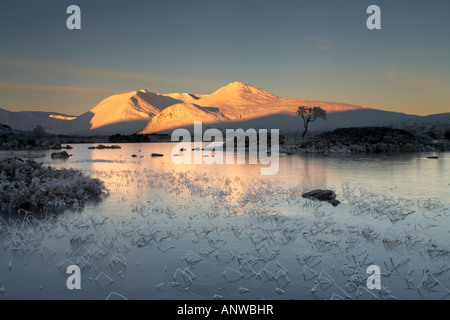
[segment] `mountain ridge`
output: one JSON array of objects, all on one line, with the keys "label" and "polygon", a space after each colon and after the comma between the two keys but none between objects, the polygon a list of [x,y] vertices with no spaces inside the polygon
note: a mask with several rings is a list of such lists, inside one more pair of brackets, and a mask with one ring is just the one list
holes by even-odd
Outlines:
[{"label": "mountain ridge", "polygon": [[[379,110],[367,107],[338,102],[309,100],[279,97],[269,92],[245,83],[236,81],[228,84],[209,94],[181,93],[154,93],[144,89],[117,94],[104,99],[88,111],[76,117],[54,112],[24,112],[20,114],[0,109],[1,123],[20,130],[32,130],[38,125],[43,126],[48,133],[82,135],[100,135],[169,132],[175,128],[191,126],[196,119],[219,128],[234,128],[240,125],[271,129],[280,129],[281,133],[295,132],[301,128],[301,119],[295,114],[299,105],[323,107],[328,113],[328,122],[318,120],[313,127],[318,130],[330,130],[338,127],[379,125],[383,123],[395,126],[397,122],[414,127],[413,119],[421,119],[425,117]],[[438,116],[424,122],[428,124],[444,116]],[[446,119],[442,126],[446,126]]]}]

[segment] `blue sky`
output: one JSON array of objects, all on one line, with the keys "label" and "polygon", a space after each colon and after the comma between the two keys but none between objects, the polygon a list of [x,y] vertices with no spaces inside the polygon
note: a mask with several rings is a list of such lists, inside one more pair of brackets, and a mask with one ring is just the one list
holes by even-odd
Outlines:
[{"label": "blue sky", "polygon": [[[230,0],[92,1],[43,1],[1,0],[0,5],[0,107],[10,110],[31,110],[54,111],[77,115],[86,111],[111,94],[141,89],[162,93],[176,92],[209,93],[233,81],[241,81],[269,91],[281,97],[336,101],[369,106],[376,108],[423,115],[450,111],[450,1],[378,0],[318,0],[304,1]],[[366,8],[374,3],[381,8],[382,30],[368,30]],[[66,8],[75,3],[81,8],[81,30],[68,30]]]}]

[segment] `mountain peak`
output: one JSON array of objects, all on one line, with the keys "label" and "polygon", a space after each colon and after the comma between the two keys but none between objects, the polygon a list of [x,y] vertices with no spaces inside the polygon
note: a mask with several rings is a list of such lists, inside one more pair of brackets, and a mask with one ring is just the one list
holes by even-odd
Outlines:
[{"label": "mountain peak", "polygon": [[263,91],[265,90],[260,89],[249,84],[243,83],[244,82],[234,81],[236,82],[232,82],[225,86],[220,89],[226,88],[230,89],[247,90],[252,90],[250,89],[256,90]]},{"label": "mountain peak", "polygon": [[252,100],[271,99],[278,98],[278,97],[267,91],[260,89],[256,87],[242,82],[236,81],[229,84],[219,89],[209,96],[212,97],[218,96],[232,98],[242,98],[248,100]]},{"label": "mountain peak", "polygon": [[230,86],[231,87],[248,87],[250,86],[251,88],[251,85],[241,82],[237,81],[233,82],[232,82],[227,85],[226,86],[226,87]]}]

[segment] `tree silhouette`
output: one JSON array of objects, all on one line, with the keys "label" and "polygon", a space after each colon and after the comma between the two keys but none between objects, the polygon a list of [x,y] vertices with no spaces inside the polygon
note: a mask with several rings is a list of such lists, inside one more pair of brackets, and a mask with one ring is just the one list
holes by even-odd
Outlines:
[{"label": "tree silhouette", "polygon": [[315,107],[299,106],[296,113],[298,115],[302,117],[304,124],[304,131],[302,137],[304,138],[307,132],[309,124],[314,121],[319,117],[325,120],[326,120],[326,111],[320,107]]}]

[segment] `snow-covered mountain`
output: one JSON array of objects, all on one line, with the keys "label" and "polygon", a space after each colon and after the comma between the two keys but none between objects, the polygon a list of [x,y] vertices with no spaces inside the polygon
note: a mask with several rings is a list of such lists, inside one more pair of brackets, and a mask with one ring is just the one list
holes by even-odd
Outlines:
[{"label": "snow-covered mountain", "polygon": [[168,96],[150,92],[146,90],[138,90],[130,92],[114,95],[105,99],[93,108],[74,121],[74,125],[70,126],[72,133],[80,133],[80,128],[83,128],[83,134],[110,134],[114,133],[131,134],[141,131],[149,122],[153,118],[167,108],[182,101]]},{"label": "snow-covered mountain", "polygon": [[291,114],[296,112],[298,105],[313,105],[322,107],[328,112],[345,111],[359,109],[363,109],[364,107],[342,103],[313,101],[309,100],[293,99],[287,99],[278,97],[269,92],[263,90],[240,82],[233,82],[209,95],[203,96],[195,102],[200,106],[218,107],[222,108],[225,115],[232,119],[251,119],[278,113],[284,113]]},{"label": "snow-covered mountain", "polygon": [[[358,106],[342,103],[318,101],[295,99],[287,99],[278,97],[269,92],[241,82],[233,82],[221,88],[209,95],[190,95],[186,94],[176,95],[172,94],[168,95],[182,100],[187,103],[193,103],[199,107],[208,108],[208,114],[206,118],[190,116],[186,118],[184,112],[178,113],[172,112],[170,118],[165,117],[166,123],[164,129],[153,120],[140,132],[145,133],[159,132],[179,127],[178,123],[182,121],[184,127],[193,124],[194,120],[203,120],[203,122],[210,124],[215,123],[214,127],[223,128],[230,128],[242,126],[246,126],[244,122],[254,120],[252,122],[253,128],[279,128],[283,131],[289,130],[285,122],[272,121],[271,117],[279,115],[285,115],[292,118],[290,122],[293,126],[298,127],[299,123],[299,119],[295,114],[299,105],[316,106],[320,106],[329,113],[336,112],[365,109],[365,107]],[[211,118],[212,113],[216,114],[215,119]],[[168,123],[173,123],[173,126],[169,126]]]},{"label": "snow-covered mountain", "polygon": [[4,124],[9,126],[14,129],[24,131],[30,131],[34,129],[37,125],[41,124],[46,123],[50,126],[53,126],[58,123],[62,121],[68,121],[62,119],[75,119],[78,117],[63,114],[59,113],[50,112],[28,111],[22,111],[16,112],[10,111],[0,108],[0,124]]},{"label": "snow-covered mountain", "polygon": [[231,128],[255,128],[280,129],[281,133],[295,132],[301,130],[302,120],[295,114],[298,106],[319,106],[327,111],[327,121],[317,120],[311,127],[311,131],[331,130],[340,127],[388,125],[396,127],[413,126],[424,121],[423,126],[430,127],[437,121],[444,128],[450,126],[450,114],[423,117],[379,110],[344,103],[281,98],[269,92],[241,82],[233,82],[208,95],[180,93],[161,94],[140,90],[114,95],[105,99],[87,112],[77,117],[58,113],[38,112],[11,112],[0,108],[0,123],[8,125],[15,129],[27,131],[33,130],[37,125],[42,125],[50,133],[82,135],[99,135],[166,132],[167,133],[178,127],[191,127],[194,121],[199,120],[211,127],[222,129]]},{"label": "snow-covered mountain", "polygon": [[209,124],[227,122],[229,119],[216,108],[202,107],[201,106],[189,103],[179,103],[166,108],[157,115],[153,117],[143,131],[145,133],[160,132],[176,128],[190,126],[197,120],[201,120],[205,124]]},{"label": "snow-covered mountain", "polygon": [[440,114],[437,114],[420,117],[421,116],[412,116],[408,118],[404,118],[398,121],[390,121],[382,124],[394,128],[406,129],[405,130],[415,133],[424,133],[436,136],[436,138],[444,136],[446,131],[450,130],[450,113],[444,113]]}]

